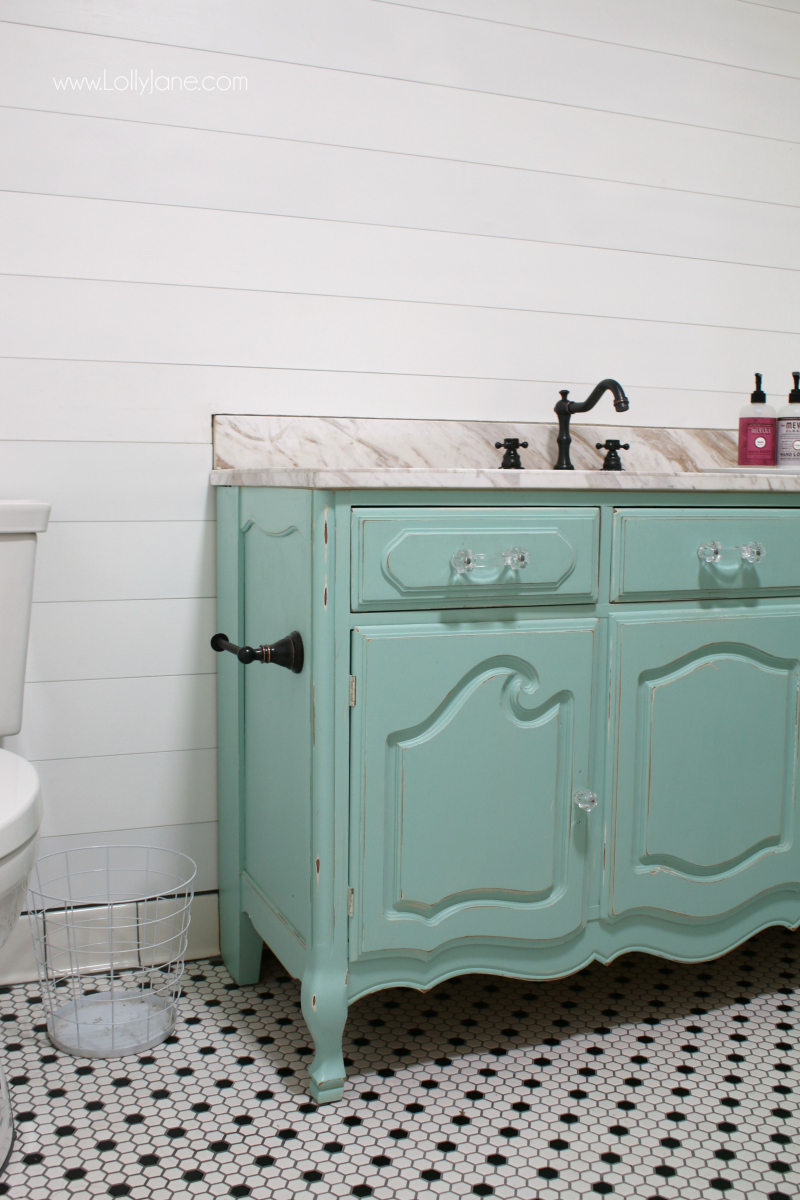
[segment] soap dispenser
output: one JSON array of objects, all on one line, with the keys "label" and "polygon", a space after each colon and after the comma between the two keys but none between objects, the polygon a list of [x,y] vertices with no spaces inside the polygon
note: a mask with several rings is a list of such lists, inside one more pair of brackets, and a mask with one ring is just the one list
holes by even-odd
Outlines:
[{"label": "soap dispenser", "polygon": [[751,403],[741,410],[739,420],[738,462],[739,466],[765,467],[775,466],[777,434],[776,425],[776,412],[766,401],[766,395],[762,389],[762,374],[755,373],[756,388],[751,394]]},{"label": "soap dispenser", "polygon": [[780,468],[791,470],[800,471],[800,372],[793,372],[794,386],[788,397],[788,403],[780,408],[777,415],[778,444],[777,463]]}]

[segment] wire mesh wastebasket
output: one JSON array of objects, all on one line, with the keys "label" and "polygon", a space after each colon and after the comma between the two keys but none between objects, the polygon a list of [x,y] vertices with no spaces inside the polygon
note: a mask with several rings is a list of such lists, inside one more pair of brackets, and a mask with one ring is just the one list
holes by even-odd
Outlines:
[{"label": "wire mesh wastebasket", "polygon": [[28,909],[49,1039],[59,1049],[79,1057],[114,1057],[141,1052],[163,1041],[174,1028],[184,966],[196,865],[187,855],[160,848],[121,845],[80,847],[43,856],[35,865],[29,885]]}]

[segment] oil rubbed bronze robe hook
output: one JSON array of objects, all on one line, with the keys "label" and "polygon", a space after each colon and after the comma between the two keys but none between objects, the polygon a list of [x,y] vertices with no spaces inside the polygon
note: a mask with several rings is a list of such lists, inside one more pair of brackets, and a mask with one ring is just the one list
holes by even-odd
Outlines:
[{"label": "oil rubbed bronze robe hook", "polygon": [[235,645],[222,633],[216,633],[211,640],[211,648],[218,652],[227,651],[234,654],[243,665],[258,661],[265,665],[273,664],[284,667],[297,674],[302,671],[304,660],[304,647],[300,632],[294,631],[289,635],[270,645],[262,645],[257,648]]}]

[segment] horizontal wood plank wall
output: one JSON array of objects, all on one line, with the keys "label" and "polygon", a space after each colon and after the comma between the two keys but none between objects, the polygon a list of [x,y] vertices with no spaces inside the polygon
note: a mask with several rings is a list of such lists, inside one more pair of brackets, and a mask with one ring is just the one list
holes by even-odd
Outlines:
[{"label": "horizontal wood plank wall", "polygon": [[[159,841],[197,855],[204,890],[216,887],[214,761],[214,508],[207,486],[212,412],[548,420],[561,386],[581,397],[605,374],[620,377],[632,400],[627,424],[730,427],[758,369],[775,400],[785,394],[800,363],[800,69],[800,0],[607,0],[229,0],[141,0],[1,0],[0,169],[1,348],[5,403],[0,408],[0,487],[5,496],[37,495],[53,502],[52,527],[40,540],[23,731],[5,744],[37,761],[46,797],[45,849],[88,840]],[[132,72],[172,80],[168,90],[139,94],[112,82]],[[186,90],[186,77],[213,79],[214,90]],[[103,89],[55,82],[101,80]]]}]

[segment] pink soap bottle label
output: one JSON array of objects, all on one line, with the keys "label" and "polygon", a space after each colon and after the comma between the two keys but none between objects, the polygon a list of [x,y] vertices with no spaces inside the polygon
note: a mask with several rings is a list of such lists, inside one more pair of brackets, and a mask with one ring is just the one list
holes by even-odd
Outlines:
[{"label": "pink soap bottle label", "polygon": [[746,466],[774,466],[776,461],[776,423],[774,419],[753,417],[740,417],[739,425],[738,464]]}]

